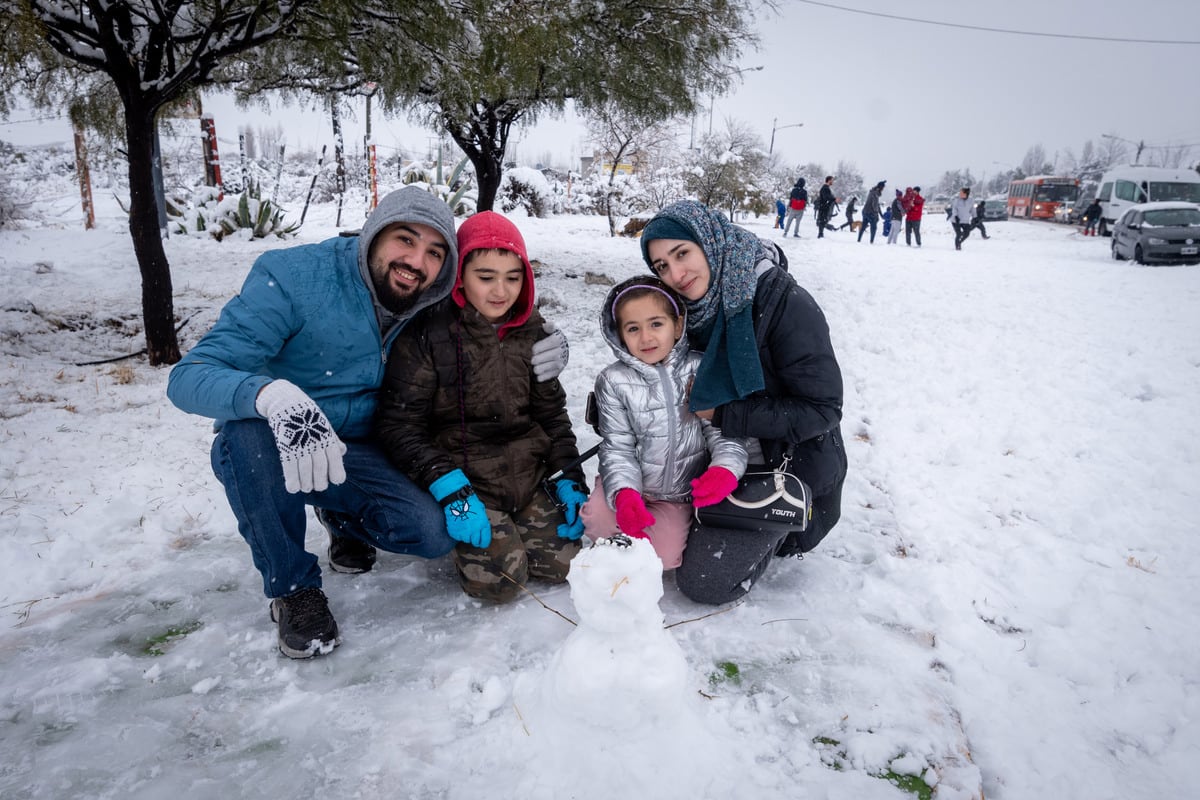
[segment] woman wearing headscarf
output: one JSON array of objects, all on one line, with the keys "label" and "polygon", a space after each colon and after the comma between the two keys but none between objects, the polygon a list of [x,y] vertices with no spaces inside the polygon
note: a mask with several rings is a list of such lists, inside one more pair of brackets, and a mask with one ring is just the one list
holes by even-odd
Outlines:
[{"label": "woman wearing headscarf", "polygon": [[814,548],[837,523],[847,462],[840,426],[844,386],[824,315],[814,299],[786,272],[786,261],[776,246],[733,224],[720,213],[691,200],[674,203],[658,213],[643,230],[642,253],[651,270],[687,300],[687,332],[693,349],[704,352],[691,389],[690,408],[729,436],[750,438],[750,463],[776,467],[787,462],[790,471],[808,484],[814,495],[812,519],[805,531],[736,531],[698,526],[691,532],[676,579],[681,592],[699,602],[722,604],[743,596],[777,556],[801,554]]}]

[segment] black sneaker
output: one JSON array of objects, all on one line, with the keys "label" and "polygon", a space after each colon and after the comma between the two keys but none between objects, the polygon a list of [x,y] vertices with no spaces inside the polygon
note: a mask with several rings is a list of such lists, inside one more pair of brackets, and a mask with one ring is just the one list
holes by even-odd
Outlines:
[{"label": "black sneaker", "polygon": [[365,573],[372,569],[377,559],[377,552],[375,547],[343,532],[341,519],[335,514],[320,508],[314,508],[318,520],[326,529],[330,536],[328,555],[330,566],[334,571],[349,574]]},{"label": "black sneaker", "polygon": [[272,599],[270,606],[271,620],[278,623],[278,645],[281,652],[290,658],[301,659],[330,653],[340,642],[338,627],[329,609],[326,597],[320,588],[305,588],[285,597]]}]

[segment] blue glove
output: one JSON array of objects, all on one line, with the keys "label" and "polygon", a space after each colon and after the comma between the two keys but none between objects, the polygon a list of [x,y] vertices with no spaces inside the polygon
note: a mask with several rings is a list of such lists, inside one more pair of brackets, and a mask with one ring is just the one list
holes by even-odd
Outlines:
[{"label": "blue glove", "polygon": [[483,504],[475,493],[469,481],[461,469],[456,469],[433,482],[430,486],[430,492],[443,507],[448,535],[457,541],[470,544],[479,548],[487,548],[491,541],[491,527]]},{"label": "blue glove", "polygon": [[557,481],[555,485],[556,494],[566,519],[566,524],[557,525],[557,534],[561,539],[576,540],[582,536],[584,529],[584,524],[579,514],[580,507],[586,502],[587,496],[575,482],[565,478]]}]

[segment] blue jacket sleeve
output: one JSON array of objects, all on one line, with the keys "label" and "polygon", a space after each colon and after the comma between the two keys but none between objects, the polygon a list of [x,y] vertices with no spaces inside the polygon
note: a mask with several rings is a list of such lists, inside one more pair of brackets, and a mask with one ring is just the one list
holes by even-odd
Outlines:
[{"label": "blue jacket sleeve", "polygon": [[269,253],[257,258],[239,294],[225,305],[216,324],[172,370],[168,381],[167,396],[181,410],[219,420],[259,417],[254,403],[260,389],[272,380],[268,364],[281,350],[285,341],[301,327],[289,296],[272,271],[272,262],[279,260],[275,254]]}]

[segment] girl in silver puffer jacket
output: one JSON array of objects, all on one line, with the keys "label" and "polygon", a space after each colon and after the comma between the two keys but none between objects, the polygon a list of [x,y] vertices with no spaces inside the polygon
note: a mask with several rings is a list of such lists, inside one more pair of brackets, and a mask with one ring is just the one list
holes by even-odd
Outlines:
[{"label": "girl in silver puffer jacket", "polygon": [[599,432],[603,438],[596,489],[580,512],[588,536],[594,540],[621,533],[650,540],[667,570],[680,566],[694,507],[717,503],[734,490],[747,464],[746,440],[724,437],[718,429],[688,410],[688,389],[702,355],[688,352],[682,302],[676,293],[655,277],[636,277],[613,287],[600,314],[603,334],[619,360],[606,367],[595,380]]}]

